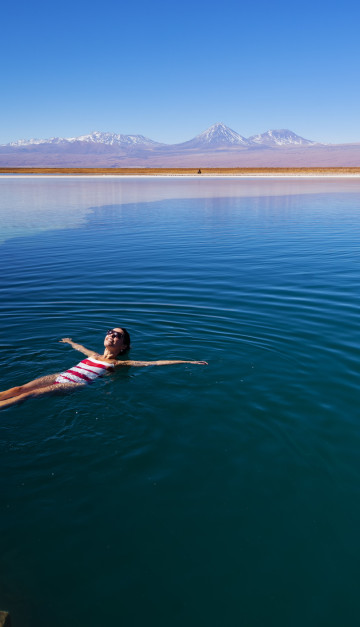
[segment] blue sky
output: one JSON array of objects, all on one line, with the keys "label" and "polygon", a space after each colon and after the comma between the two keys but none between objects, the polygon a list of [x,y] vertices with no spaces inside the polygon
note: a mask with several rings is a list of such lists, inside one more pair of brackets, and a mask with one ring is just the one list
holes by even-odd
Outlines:
[{"label": "blue sky", "polygon": [[360,87],[359,72],[360,49],[358,27],[360,10],[356,2],[303,2],[292,5],[287,2],[221,2],[186,0],[176,4],[162,0],[127,2],[103,1],[98,3],[66,0],[56,6],[46,1],[21,2],[7,2],[2,11],[1,54],[0,143],[29,137],[74,136],[97,130],[129,134],[139,133],[158,141],[174,143],[190,139],[215,122],[221,121],[246,137],[269,129],[288,128],[307,138],[330,143],[360,141],[359,106]]}]

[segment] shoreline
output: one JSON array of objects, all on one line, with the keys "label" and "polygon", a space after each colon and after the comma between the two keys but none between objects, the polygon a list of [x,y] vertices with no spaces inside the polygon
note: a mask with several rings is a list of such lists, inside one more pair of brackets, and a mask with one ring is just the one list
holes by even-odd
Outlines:
[{"label": "shoreline", "polygon": [[15,175],[22,176],[44,175],[51,176],[75,176],[87,177],[91,176],[132,177],[206,177],[300,177],[360,177],[360,167],[353,167],[305,168],[207,168],[201,169],[201,174],[198,173],[198,169],[194,168],[34,168],[28,167],[7,168],[0,167],[0,176],[4,177],[7,175],[11,176]]}]

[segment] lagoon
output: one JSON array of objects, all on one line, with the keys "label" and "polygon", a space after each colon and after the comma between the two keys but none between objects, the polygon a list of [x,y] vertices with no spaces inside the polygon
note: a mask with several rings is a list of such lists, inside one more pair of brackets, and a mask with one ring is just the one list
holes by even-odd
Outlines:
[{"label": "lagoon", "polygon": [[360,443],[359,405],[360,179],[257,179],[16,177],[0,177],[1,263],[0,333],[2,389],[73,365],[82,357],[58,340],[65,335],[99,351],[106,328],[123,324],[132,336],[131,359],[205,359],[208,367],[186,365],[121,370],[70,396],[34,400],[0,413],[1,498],[0,503],[0,609],[10,609],[15,624],[28,627],[96,625],[217,627],[221,625],[308,627],[351,625],[358,610]]}]

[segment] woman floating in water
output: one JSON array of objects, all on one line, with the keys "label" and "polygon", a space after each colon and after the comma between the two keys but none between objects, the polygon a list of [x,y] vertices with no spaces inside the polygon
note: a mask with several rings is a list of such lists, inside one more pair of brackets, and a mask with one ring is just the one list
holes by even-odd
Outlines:
[{"label": "woman floating in water", "polygon": [[105,337],[104,344],[105,349],[102,355],[90,350],[79,344],[73,342],[71,338],[62,338],[61,342],[70,344],[74,348],[88,357],[69,370],[63,372],[45,376],[29,382],[21,386],[14,387],[0,393],[0,409],[17,404],[29,398],[34,398],[49,394],[55,394],[61,392],[71,391],[89,384],[95,379],[102,376],[107,372],[112,372],[116,367],[127,366],[156,366],[186,363],[207,365],[205,361],[168,360],[150,361],[119,360],[116,358],[130,348],[130,336],[125,328],[115,328],[108,331]]}]

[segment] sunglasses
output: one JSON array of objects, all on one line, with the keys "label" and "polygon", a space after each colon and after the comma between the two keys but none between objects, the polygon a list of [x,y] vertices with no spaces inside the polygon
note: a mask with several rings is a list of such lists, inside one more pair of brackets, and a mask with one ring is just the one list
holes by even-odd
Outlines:
[{"label": "sunglasses", "polygon": [[112,329],[110,329],[107,331],[107,335],[111,335],[117,338],[118,339],[122,338],[124,334],[121,332],[116,331]]}]

